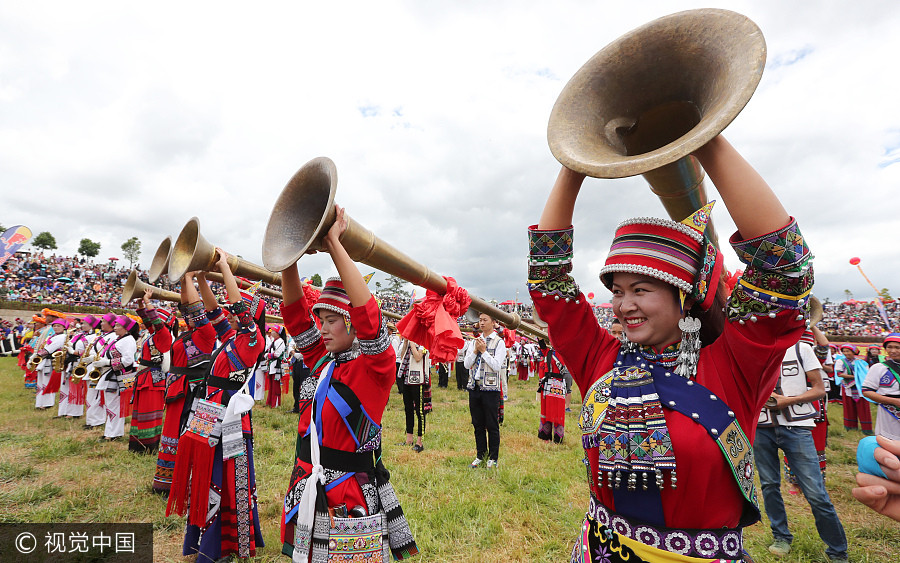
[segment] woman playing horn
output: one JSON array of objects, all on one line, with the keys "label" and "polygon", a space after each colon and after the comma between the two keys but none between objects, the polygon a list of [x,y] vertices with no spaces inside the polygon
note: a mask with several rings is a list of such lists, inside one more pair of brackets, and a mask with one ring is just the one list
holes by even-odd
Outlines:
[{"label": "woman playing horn", "polygon": [[[573,561],[700,561],[741,559],[741,528],[759,519],[753,482],[752,444],[758,412],[773,390],[784,351],[803,334],[806,298],[812,285],[810,254],[796,225],[768,185],[720,135],[694,153],[719,191],[738,231],[730,241],[747,268],[725,307],[719,287],[723,259],[704,232],[711,203],[682,222],[652,218],[630,219],[619,226],[600,278],[612,292],[613,311],[626,330],[622,342],[600,327],[588,302],[571,277],[573,209],[584,175],[562,168],[537,225],[530,228],[529,289],[538,313],[549,325],[553,345],[583,394],[581,421],[586,461],[589,465],[590,509],[576,544]],[[621,440],[625,424],[632,439]],[[784,252],[766,252],[776,245]]]},{"label": "woman playing horn", "polygon": [[[283,553],[291,554],[295,561],[324,559],[329,550],[329,536],[318,534],[323,519],[328,520],[329,514],[316,510],[324,493],[328,508],[346,509],[351,515],[363,517],[386,513],[391,535],[384,529],[383,546],[368,556],[389,560],[391,552],[398,560],[416,554],[417,548],[381,462],[381,421],[395,376],[395,353],[391,345],[391,336],[377,303],[340,240],[347,225],[343,210],[336,206],[336,220],[324,238],[324,244],[341,277],[329,279],[316,303],[310,304],[306,299],[295,263],[283,271],[283,319],[312,373],[303,383],[300,393],[300,412],[295,464],[283,509],[282,531]],[[318,316],[322,328],[316,329],[309,312]]]},{"label": "woman playing horn", "polygon": [[[188,517],[183,549],[183,555],[199,554],[199,559],[214,561],[231,554],[244,558],[255,556],[257,548],[264,546],[258,515],[253,447],[253,434],[250,413],[254,400],[247,392],[248,378],[264,352],[265,342],[263,334],[265,307],[259,296],[241,290],[228,264],[228,255],[217,247],[217,266],[222,274],[229,304],[226,312],[220,307],[203,274],[198,274],[200,294],[208,317],[216,332],[221,345],[211,358],[206,377],[193,393],[197,400],[191,413],[192,419],[179,440],[167,511],[185,515],[190,494]],[[215,427],[220,423],[220,435],[215,435]]]}]

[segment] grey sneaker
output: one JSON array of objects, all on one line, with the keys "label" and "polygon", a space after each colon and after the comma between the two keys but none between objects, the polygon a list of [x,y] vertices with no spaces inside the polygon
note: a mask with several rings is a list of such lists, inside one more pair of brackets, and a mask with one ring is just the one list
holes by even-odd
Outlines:
[{"label": "grey sneaker", "polygon": [[480,458],[476,457],[470,465],[471,466],[469,467],[474,469],[480,467],[483,462],[484,461]]},{"label": "grey sneaker", "polygon": [[791,544],[789,542],[782,540],[776,540],[768,547],[768,551],[773,554],[779,556],[784,556],[790,553],[791,548]]},{"label": "grey sneaker", "polygon": [[497,468],[498,464],[498,461],[494,460],[488,460],[487,463],[486,467],[489,469]]}]

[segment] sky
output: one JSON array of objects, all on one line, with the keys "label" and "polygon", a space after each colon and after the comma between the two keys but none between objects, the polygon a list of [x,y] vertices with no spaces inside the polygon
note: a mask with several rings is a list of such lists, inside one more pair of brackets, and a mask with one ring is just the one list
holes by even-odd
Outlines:
[{"label": "sky", "polygon": [[[83,237],[102,243],[99,258],[122,257],[121,244],[136,235],[141,242],[144,268],[165,236],[176,237],[191,217],[197,217],[206,240],[260,265],[262,238],[275,201],[288,180],[304,163],[323,155],[333,160],[338,172],[337,200],[356,221],[405,254],[487,300],[526,299],[527,226],[536,222],[560,166],[547,147],[547,124],[551,108],[566,82],[592,55],[623,34],[657,18],[684,10],[716,6],[746,15],[760,27],[767,43],[767,66],[753,98],[723,134],[766,179],[798,222],[815,256],[817,297],[871,299],[875,293],[849,259],[855,256],[872,283],[895,294],[900,249],[888,243],[900,230],[900,219],[891,207],[900,175],[900,112],[897,108],[900,5],[894,0],[787,2],[776,0],[708,2],[648,0],[637,3],[591,1],[315,2],[46,2],[41,0],[0,5],[0,224],[53,233],[60,253],[74,255]],[[584,292],[595,292],[598,303],[610,298],[598,277],[617,223],[629,217],[666,214],[641,176],[623,179],[587,179],[575,207],[575,277]],[[326,255],[302,257],[300,275],[337,273]],[[735,229],[723,204],[712,213],[722,240]],[[725,263],[732,270],[742,267],[728,248]],[[707,181],[709,199],[717,199],[715,187]]]}]

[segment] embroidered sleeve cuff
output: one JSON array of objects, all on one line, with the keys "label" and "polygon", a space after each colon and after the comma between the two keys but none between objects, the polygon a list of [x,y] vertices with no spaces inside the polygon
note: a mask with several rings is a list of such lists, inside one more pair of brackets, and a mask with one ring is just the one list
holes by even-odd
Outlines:
[{"label": "embroidered sleeve cuff", "polygon": [[303,353],[304,353],[319,341],[321,337],[317,328],[314,325],[303,332],[292,337],[298,349]]},{"label": "embroidered sleeve cuff", "polygon": [[374,356],[385,352],[391,345],[391,333],[387,328],[386,322],[382,316],[378,335],[373,339],[359,339],[361,353],[365,355]]},{"label": "embroidered sleeve cuff", "polygon": [[248,303],[242,300],[229,305],[229,310],[238,320],[242,332],[249,331],[251,327],[255,324],[252,316],[250,313],[250,307]]},{"label": "embroidered sleeve cuff", "polygon": [[196,324],[206,320],[207,316],[202,301],[197,301],[183,306],[182,309],[183,315],[186,321],[192,321]]},{"label": "embroidered sleeve cuff", "polygon": [[213,310],[207,312],[204,320],[212,325],[218,337],[224,337],[231,329],[230,325],[224,312],[221,307],[217,307]]},{"label": "embroidered sleeve cuff", "polygon": [[573,241],[573,228],[569,228],[561,230],[538,230],[536,224],[528,228],[529,244],[529,270],[528,275],[529,281],[557,280],[566,277],[572,269]]},{"label": "embroidered sleeve cuff", "polygon": [[764,315],[773,318],[782,310],[799,310],[802,317],[808,317],[809,309],[808,298],[813,285],[814,278],[810,252],[797,226],[796,220],[792,218],[790,223],[782,229],[750,240],[738,240],[737,233],[731,238],[732,245],[741,260],[748,265],[731,295],[727,308],[727,315],[730,320],[749,320],[754,322]]},{"label": "embroidered sleeve cuff", "polygon": [[800,233],[796,220],[792,217],[788,225],[774,232],[748,240],[739,240],[739,233],[735,233],[729,241],[732,245],[740,260],[752,268],[770,271],[798,274],[802,273],[808,266],[811,256],[802,234]]}]

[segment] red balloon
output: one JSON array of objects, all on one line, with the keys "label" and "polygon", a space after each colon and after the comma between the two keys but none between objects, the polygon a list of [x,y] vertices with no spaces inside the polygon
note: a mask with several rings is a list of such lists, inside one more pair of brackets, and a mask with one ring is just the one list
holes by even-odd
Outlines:
[{"label": "red balloon", "polygon": [[592,292],[591,291],[588,295],[589,300],[590,299],[594,299],[595,294]]},{"label": "red balloon", "polygon": [[860,258],[856,257],[854,257],[850,259],[849,262],[851,265],[858,265],[860,262]]}]

